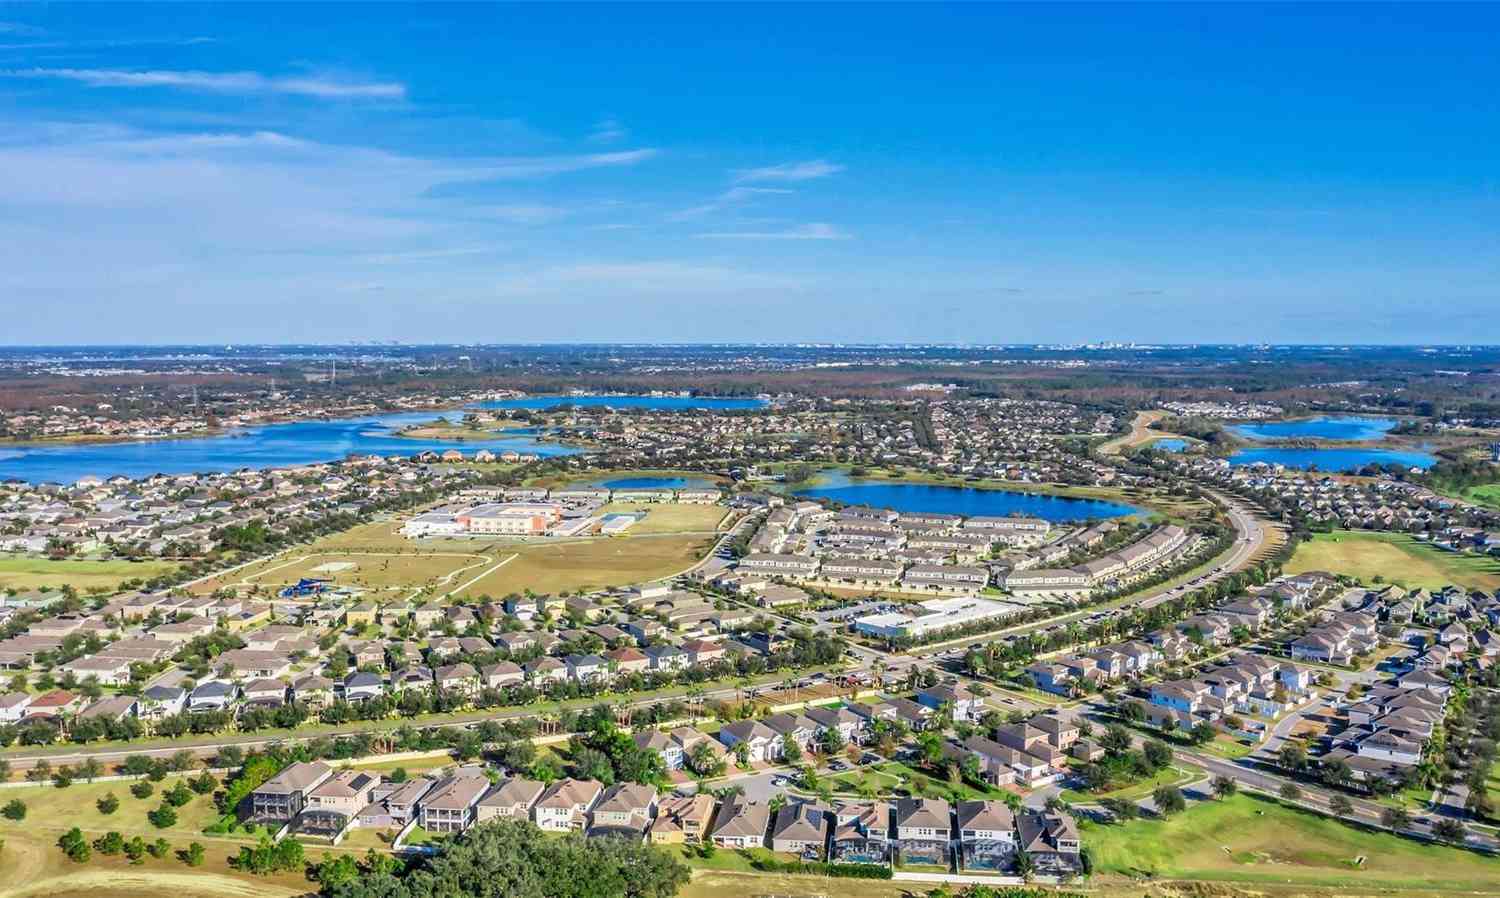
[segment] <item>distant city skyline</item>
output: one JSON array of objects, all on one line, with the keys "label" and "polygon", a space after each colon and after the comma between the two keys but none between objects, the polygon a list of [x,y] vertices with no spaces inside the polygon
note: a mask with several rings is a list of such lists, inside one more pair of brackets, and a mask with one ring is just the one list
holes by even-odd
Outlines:
[{"label": "distant city skyline", "polygon": [[1500,8],[1483,5],[594,6],[234,5],[5,5],[0,11],[0,345],[674,342],[1038,344],[1500,344],[1499,55]]}]

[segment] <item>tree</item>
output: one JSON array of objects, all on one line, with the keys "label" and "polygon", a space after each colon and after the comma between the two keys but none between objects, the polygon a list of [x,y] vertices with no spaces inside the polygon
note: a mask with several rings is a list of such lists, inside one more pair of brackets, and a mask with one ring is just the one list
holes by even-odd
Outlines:
[{"label": "tree", "polygon": [[1189,733],[1189,737],[1194,745],[1204,745],[1212,741],[1216,737],[1216,732],[1212,724],[1205,721],[1199,723],[1192,727]]},{"label": "tree", "polygon": [[163,793],[163,799],[174,808],[179,808],[190,802],[194,794],[183,781],[179,780],[173,788]]},{"label": "tree", "polygon": [[687,764],[688,768],[699,777],[710,778],[720,776],[725,772],[726,764],[719,752],[715,750],[708,740],[701,740],[688,751]]},{"label": "tree", "polygon": [[183,862],[191,867],[201,866],[205,858],[205,847],[200,843],[195,841],[190,843],[182,857]]},{"label": "tree", "polygon": [[1352,817],[1354,811],[1354,807],[1350,799],[1342,793],[1334,793],[1330,800],[1330,809],[1336,817],[1348,819]]},{"label": "tree", "polygon": [[1433,825],[1432,830],[1434,836],[1440,840],[1456,844],[1463,843],[1467,837],[1467,831],[1461,822],[1450,818],[1443,818]]},{"label": "tree", "polygon": [[1305,748],[1299,743],[1289,741],[1282,744],[1278,751],[1278,763],[1285,769],[1293,771],[1299,771],[1305,766],[1307,759]]},{"label": "tree", "polygon": [[1153,801],[1159,814],[1164,817],[1180,812],[1186,808],[1186,800],[1180,788],[1173,785],[1164,785],[1156,788],[1152,794]]},{"label": "tree", "polygon": [[1129,750],[1133,740],[1129,730],[1122,726],[1117,724],[1108,727],[1100,740],[1100,744],[1109,755],[1120,755]]},{"label": "tree", "polygon": [[791,733],[787,733],[783,735],[781,742],[784,762],[788,764],[797,764],[801,759],[802,755],[802,751],[800,746],[793,737]]},{"label": "tree", "polygon": [[116,831],[111,831],[93,842],[93,849],[106,856],[119,855],[123,850],[125,841],[122,835]]},{"label": "tree", "polygon": [[1211,785],[1211,789],[1215,797],[1222,800],[1232,796],[1236,794],[1238,787],[1237,782],[1234,778],[1224,775],[1220,775],[1213,778]]},{"label": "tree", "polygon": [[1294,782],[1287,782],[1282,784],[1278,793],[1281,799],[1290,802],[1297,802],[1302,796],[1301,789]]},{"label": "tree", "polygon": [[1163,741],[1153,739],[1146,742],[1142,749],[1142,755],[1150,769],[1154,771],[1165,769],[1172,762],[1172,751]]},{"label": "tree", "polygon": [[337,855],[325,854],[323,860],[314,868],[312,876],[327,891],[357,879],[361,875],[359,864],[352,855],[344,854]]},{"label": "tree", "polygon": [[677,858],[656,847],[630,840],[606,838],[586,839],[576,834],[551,839],[528,820],[505,818],[473,828],[451,839],[441,853],[416,859],[408,870],[364,869],[359,877],[322,890],[325,898],[439,898],[455,895],[502,895],[508,898],[672,898],[688,879],[689,871]]},{"label": "tree", "polygon": [[27,805],[19,799],[11,799],[0,811],[7,819],[14,821],[21,821],[26,817],[27,811]]},{"label": "tree", "polygon": [[171,805],[165,803],[147,814],[148,820],[156,827],[160,829],[168,828],[177,824],[177,812]]},{"label": "tree", "polygon": [[1034,860],[1029,853],[1024,850],[1021,850],[1016,853],[1014,861],[1014,873],[1025,881],[1029,882],[1036,873]]},{"label": "tree", "polygon": [[1386,827],[1397,830],[1403,830],[1411,827],[1411,815],[1405,808],[1397,807],[1388,807],[1382,811],[1381,821]]},{"label": "tree", "polygon": [[1353,773],[1351,766],[1345,761],[1341,759],[1337,759],[1330,761],[1324,761],[1321,766],[1321,776],[1324,782],[1331,786],[1343,786],[1352,781]]},{"label": "tree", "polygon": [[58,844],[68,858],[76,863],[84,863],[90,859],[92,851],[89,844],[78,827],[74,827],[58,839]]},{"label": "tree", "polygon": [[100,813],[104,815],[112,815],[119,809],[119,801],[113,792],[109,792],[96,801],[96,806]]},{"label": "tree", "polygon": [[1139,813],[1139,808],[1134,801],[1117,798],[1104,798],[1100,803],[1111,815],[1116,821],[1124,822],[1136,819]]},{"label": "tree", "polygon": [[150,797],[154,792],[154,787],[152,783],[142,780],[132,784],[130,788],[131,795],[139,799],[144,799]]}]

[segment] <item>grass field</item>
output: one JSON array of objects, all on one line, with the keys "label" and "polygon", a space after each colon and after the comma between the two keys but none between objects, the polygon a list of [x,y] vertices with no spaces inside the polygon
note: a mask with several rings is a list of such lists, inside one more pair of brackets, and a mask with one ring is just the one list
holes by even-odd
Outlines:
[{"label": "grass field", "polygon": [[863,793],[868,790],[871,795],[888,795],[904,781],[900,777],[873,770],[858,770],[835,775],[828,780],[836,791]]},{"label": "grass field", "polygon": [[628,503],[614,502],[603,507],[600,513],[645,513],[645,518],[630,527],[626,536],[667,533],[705,533],[714,531],[727,512],[723,506],[664,503]]},{"label": "grass field", "polygon": [[1149,797],[1158,786],[1167,785],[1182,786],[1204,777],[1203,771],[1197,768],[1172,766],[1164,769],[1152,776],[1115,789],[1099,792],[1084,792],[1066,788],[1061,794],[1063,800],[1074,803],[1096,803],[1106,799],[1134,800],[1138,801]]},{"label": "grass field", "polygon": [[1461,497],[1469,501],[1492,508],[1500,509],[1500,484],[1488,484],[1481,486],[1471,487],[1462,491]]},{"label": "grass field", "polygon": [[[15,836],[7,838],[0,868],[0,898],[159,898],[163,895],[192,896],[196,898],[290,898],[308,894],[310,887],[302,871],[263,877],[237,873],[228,866],[229,846],[200,838],[207,849],[204,865],[190,869],[174,856],[158,860],[147,855],[140,865],[133,865],[122,856],[109,857],[94,853],[89,862],[80,866],[67,860],[51,839]],[[174,850],[185,847],[188,840],[170,840]]]},{"label": "grass field", "polygon": [[1257,797],[1242,794],[1227,800],[1202,802],[1168,820],[1145,819],[1115,826],[1081,822],[1082,838],[1092,853],[1096,871],[1191,880],[1279,883],[1350,888],[1429,889],[1453,893],[1464,891],[1500,892],[1500,860],[1457,849],[1429,845],[1384,833],[1367,831]]},{"label": "grass field", "polygon": [[56,588],[71,585],[82,594],[95,587],[114,592],[122,581],[133,579],[149,579],[175,569],[176,565],[170,562],[150,561],[134,562],[123,560],[56,560],[26,557],[0,557],[0,590],[27,591],[43,587]]},{"label": "grass field", "polygon": [[[327,578],[337,586],[349,586],[378,592],[394,590],[401,593],[422,587],[456,586],[467,577],[477,576],[484,567],[504,557],[460,550],[417,549],[412,545],[388,545],[385,552],[375,548],[347,551],[315,551],[325,545],[320,541],[312,551],[279,556],[195,585],[195,592],[210,593],[224,586],[251,587],[274,590],[305,577]],[[351,565],[337,570],[321,567]],[[487,549],[488,545],[480,544],[475,549]]]},{"label": "grass field", "polygon": [[[132,782],[76,783],[65,789],[45,785],[5,788],[4,801],[19,799],[27,805],[27,816],[20,823],[0,817],[0,838],[7,838],[13,833],[53,833],[53,837],[77,825],[87,833],[101,833],[115,829],[128,837],[138,834],[150,841],[158,836],[185,843],[188,837],[201,838],[204,828],[219,818],[211,796],[194,796],[190,802],[177,810],[177,824],[165,829],[157,829],[147,819],[146,814],[163,804],[161,794],[175,785],[177,778],[170,777],[156,784],[154,793],[146,799],[137,799],[129,792]],[[96,802],[107,793],[113,793],[119,801],[119,808],[114,814],[106,815],[97,810]]]},{"label": "grass field", "polygon": [[628,585],[671,575],[690,567],[705,555],[712,536],[700,535],[631,536],[542,544],[519,545],[510,549],[517,557],[498,569],[466,587],[458,596],[463,597],[491,596],[496,598],[529,589],[537,593],[556,593]]},{"label": "grass field", "polygon": [[1328,534],[1317,534],[1311,541],[1300,544],[1285,570],[1289,575],[1316,570],[1355,576],[1370,584],[1378,575],[1388,582],[1411,588],[1434,588],[1452,584],[1467,588],[1493,590],[1500,587],[1500,559],[1449,552],[1418,541],[1406,534],[1357,531],[1336,531]]}]

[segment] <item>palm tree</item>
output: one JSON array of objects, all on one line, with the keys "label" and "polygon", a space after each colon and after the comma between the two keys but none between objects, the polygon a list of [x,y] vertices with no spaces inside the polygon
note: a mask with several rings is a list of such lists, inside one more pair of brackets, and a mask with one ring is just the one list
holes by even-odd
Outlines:
[{"label": "palm tree", "polygon": [[1024,850],[1021,850],[1016,853],[1014,865],[1014,872],[1026,882],[1030,882],[1035,874],[1035,863],[1030,854]]}]

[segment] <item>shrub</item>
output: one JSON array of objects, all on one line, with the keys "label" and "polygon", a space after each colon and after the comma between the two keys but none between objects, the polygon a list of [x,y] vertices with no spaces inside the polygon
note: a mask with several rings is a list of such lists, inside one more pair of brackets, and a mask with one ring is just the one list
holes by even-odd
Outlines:
[{"label": "shrub", "polygon": [[820,862],[782,861],[775,858],[758,855],[752,858],[751,863],[755,869],[765,872],[773,872],[818,875],[834,877],[874,879],[892,879],[892,871],[889,867],[880,865],[828,863]]},{"label": "shrub", "polygon": [[78,827],[74,827],[60,837],[57,844],[74,863],[83,863],[89,860],[92,852],[89,844]]},{"label": "shrub", "polygon": [[193,792],[183,783],[179,782],[170,790],[163,793],[164,800],[174,808],[184,806],[193,799]]},{"label": "shrub", "polygon": [[149,797],[154,793],[155,789],[152,783],[142,780],[131,785],[130,790],[131,794],[138,799],[145,799]]},{"label": "shrub", "polygon": [[162,829],[170,827],[177,823],[177,813],[169,804],[164,804],[147,814],[148,820],[156,827]]},{"label": "shrub", "polygon": [[187,849],[180,854],[182,861],[190,867],[200,866],[204,862],[205,854],[205,849],[202,844],[195,841],[190,843]]},{"label": "shrub", "polygon": [[7,818],[14,821],[20,821],[25,818],[27,811],[27,807],[24,802],[18,799],[12,799],[0,811]]},{"label": "shrub", "polygon": [[100,813],[106,815],[112,815],[119,809],[119,800],[112,792],[107,793],[96,801],[96,806]]}]

